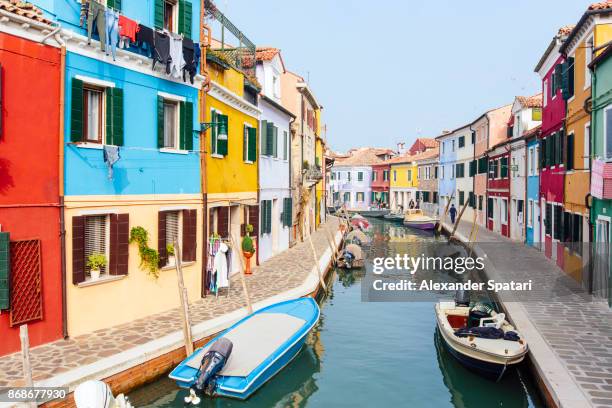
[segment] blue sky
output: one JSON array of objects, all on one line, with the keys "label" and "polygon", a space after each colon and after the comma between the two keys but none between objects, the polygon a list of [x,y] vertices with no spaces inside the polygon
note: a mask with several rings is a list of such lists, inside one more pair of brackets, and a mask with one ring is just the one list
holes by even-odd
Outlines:
[{"label": "blue sky", "polygon": [[509,1],[473,0],[404,1],[328,0],[292,1],[274,0],[216,0],[217,5],[257,46],[274,46],[280,48],[287,68],[307,78],[320,103],[324,106],[323,118],[327,125],[327,139],[333,149],[343,151],[352,147],[369,146],[394,147],[399,140],[409,144],[417,137],[436,137],[443,129],[453,129],[471,121],[488,109],[512,102],[515,95],[530,95],[540,91],[539,77],[533,69],[559,27],[576,23],[591,1],[573,0],[517,0]]}]

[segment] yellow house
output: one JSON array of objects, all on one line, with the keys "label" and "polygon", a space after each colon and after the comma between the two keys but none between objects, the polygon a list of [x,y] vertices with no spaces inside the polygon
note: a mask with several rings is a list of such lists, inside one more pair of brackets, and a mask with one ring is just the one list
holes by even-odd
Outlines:
[{"label": "yellow house", "polygon": [[392,211],[400,211],[407,208],[412,199],[416,204],[416,193],[418,189],[417,168],[416,162],[413,161],[411,155],[405,155],[391,159],[387,162],[390,166],[390,205]]},{"label": "yellow house", "polygon": [[588,268],[588,251],[585,244],[590,241],[589,224],[589,210],[586,203],[590,188],[590,171],[591,155],[590,151],[591,113],[584,108],[591,97],[591,86],[593,78],[589,65],[597,53],[596,50],[612,40],[612,13],[608,7],[601,8],[598,4],[590,5],[559,51],[566,57],[566,62],[559,65],[552,86],[562,90],[562,96],[567,102],[565,138],[566,154],[563,165],[565,172],[564,220],[570,224],[564,228],[566,232],[565,241],[573,244],[565,246],[564,263],[564,270],[578,281],[588,279],[587,274],[583,273]]},{"label": "yellow house", "polygon": [[[205,99],[205,121],[211,126],[203,135],[205,142],[206,159],[203,174],[207,195],[207,212],[208,238],[209,242],[222,238],[231,244],[235,257],[241,256],[240,245],[241,238],[245,233],[246,225],[253,225],[254,231],[249,235],[256,237],[258,233],[259,222],[258,197],[258,119],[262,111],[256,106],[259,89],[256,80],[250,79],[243,73],[221,59],[215,58],[217,54],[213,51],[208,51],[207,56],[210,87]],[[232,273],[238,270],[240,262],[232,262]]]}]

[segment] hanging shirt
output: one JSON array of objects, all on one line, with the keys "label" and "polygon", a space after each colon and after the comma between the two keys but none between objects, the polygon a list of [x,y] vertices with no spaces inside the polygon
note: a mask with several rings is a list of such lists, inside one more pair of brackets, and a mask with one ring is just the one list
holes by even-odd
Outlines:
[{"label": "hanging shirt", "polygon": [[136,34],[136,41],[139,47],[144,48],[148,48],[149,52],[149,56],[153,58],[155,53],[154,48],[154,31],[150,28],[141,24],[139,24]]},{"label": "hanging shirt", "polygon": [[121,37],[125,37],[129,38],[132,42],[136,42],[136,36],[139,31],[140,27],[136,22],[120,14],[119,19],[119,33]]},{"label": "hanging shirt", "polygon": [[169,52],[170,56],[169,67],[169,71],[166,72],[174,78],[180,78],[182,69],[185,64],[183,57],[183,40],[182,36],[176,34],[170,33]]},{"label": "hanging shirt", "polygon": [[153,70],[157,62],[163,64],[166,68],[166,73],[170,74],[170,37],[166,33],[155,31],[154,34],[154,39],[153,56],[152,54],[153,62]]},{"label": "hanging shirt", "polygon": [[183,80],[185,83],[187,74],[189,75],[190,81],[192,85],[194,82],[194,78],[197,72],[197,65],[195,53],[195,45],[191,39],[185,38],[183,41],[183,56],[185,64],[183,67]]},{"label": "hanging shirt", "polygon": [[226,254],[229,248],[225,243],[221,243],[219,250],[215,256],[214,261],[214,271],[216,274],[216,288],[230,287],[229,286],[228,271],[227,258]]}]

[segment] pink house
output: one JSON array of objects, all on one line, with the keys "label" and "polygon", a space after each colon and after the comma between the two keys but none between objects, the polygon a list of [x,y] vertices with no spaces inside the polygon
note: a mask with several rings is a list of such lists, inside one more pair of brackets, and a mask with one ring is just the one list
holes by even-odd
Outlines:
[{"label": "pink house", "polygon": [[538,63],[535,69],[542,79],[543,105],[539,155],[540,165],[540,187],[539,192],[540,200],[538,205],[540,214],[541,234],[540,241],[544,243],[544,249],[546,256],[556,261],[558,267],[563,268],[564,250],[562,242],[562,227],[564,192],[564,177],[565,171],[563,160],[564,121],[566,114],[566,104],[562,96],[557,66],[565,61],[559,50],[573,27],[567,26],[560,29],[554,37]]}]

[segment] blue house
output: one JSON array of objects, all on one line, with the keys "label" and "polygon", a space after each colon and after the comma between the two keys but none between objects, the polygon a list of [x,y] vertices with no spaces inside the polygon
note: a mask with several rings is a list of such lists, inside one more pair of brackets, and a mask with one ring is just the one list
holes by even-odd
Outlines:
[{"label": "blue house", "polygon": [[456,196],[456,168],[458,144],[458,138],[456,133],[447,132],[435,138],[439,143],[439,169],[438,173],[439,191],[439,208],[441,220],[444,215],[444,211],[449,200],[457,207],[459,202]]},{"label": "blue house", "polygon": [[526,149],[526,167],[527,183],[526,187],[527,191],[526,198],[527,203],[526,226],[526,244],[537,248],[541,247],[540,217],[539,194],[540,189],[539,164],[539,149],[538,136],[540,135],[541,125],[525,133]]},{"label": "blue house", "polygon": [[[197,62],[200,33],[200,1],[172,0],[105,0],[84,2],[73,0],[34,0],[61,28],[59,35],[66,46],[63,113],[64,147],[63,152],[66,249],[66,293],[68,329],[71,336],[92,332],[170,309],[178,305],[176,264],[180,258],[189,299],[199,298],[202,287],[202,231],[203,195],[201,189],[199,122],[199,92],[203,82]],[[91,261],[94,255],[105,260],[97,269]],[[147,241],[137,241],[146,234]]]}]

